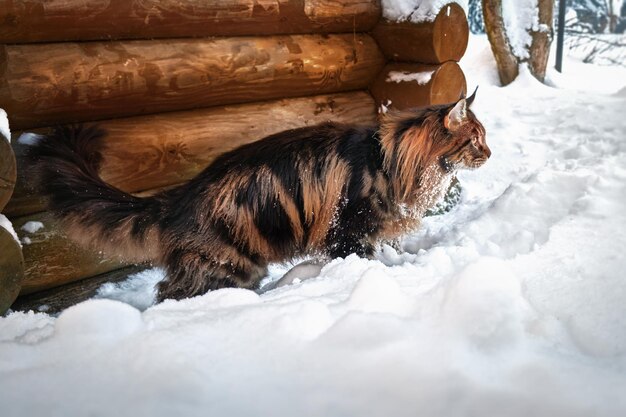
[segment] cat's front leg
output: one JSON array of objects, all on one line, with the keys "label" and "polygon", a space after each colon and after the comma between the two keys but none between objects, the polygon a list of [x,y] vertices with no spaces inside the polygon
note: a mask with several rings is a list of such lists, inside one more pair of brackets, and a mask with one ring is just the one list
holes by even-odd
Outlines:
[{"label": "cat's front leg", "polygon": [[359,238],[355,236],[346,235],[337,238],[337,240],[329,245],[328,253],[331,258],[335,258],[339,257],[344,258],[351,254],[355,253],[360,257],[371,259],[374,259],[375,249],[373,245],[362,238]]},{"label": "cat's front leg", "polygon": [[158,288],[157,301],[160,302],[166,299],[183,299],[203,294],[210,290],[229,287],[255,288],[262,277],[268,273],[265,265],[260,265],[242,261],[236,257],[217,257],[207,254],[182,248],[173,250],[166,258],[166,268],[167,276],[165,280],[159,283]]}]

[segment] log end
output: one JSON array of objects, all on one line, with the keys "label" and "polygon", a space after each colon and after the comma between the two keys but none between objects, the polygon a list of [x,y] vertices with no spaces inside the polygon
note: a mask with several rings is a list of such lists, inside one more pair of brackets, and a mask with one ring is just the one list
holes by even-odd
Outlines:
[{"label": "log end", "polygon": [[468,44],[469,36],[469,27],[466,15],[462,7],[455,3],[451,3],[443,7],[438,14],[434,22],[433,37],[433,48],[436,56],[439,62],[454,61],[459,61],[465,53]]},{"label": "log end", "polygon": [[24,262],[20,245],[11,234],[5,229],[0,226],[0,315],[4,314],[15,300],[20,292],[24,275]]},{"label": "log end", "polygon": [[371,92],[375,99],[379,112],[391,109],[401,110],[410,108],[449,103],[457,101],[461,95],[466,93],[466,82],[464,74],[458,64],[454,62],[447,62],[439,65],[396,63],[388,64],[371,87]]},{"label": "log end", "polygon": [[432,80],[433,84],[430,93],[430,105],[445,104],[455,102],[463,95],[467,95],[467,88],[466,79],[462,70],[456,62],[449,61],[439,66],[433,75]]},{"label": "log end", "polygon": [[10,199],[15,187],[17,173],[16,166],[16,159],[12,148],[9,142],[0,134],[0,212],[3,209]]},{"label": "log end", "polygon": [[373,29],[373,35],[387,58],[396,61],[436,64],[448,61],[458,61],[464,54],[467,47],[469,36],[469,25],[464,11],[456,2],[442,7],[434,21],[428,21],[419,23],[382,21]]}]

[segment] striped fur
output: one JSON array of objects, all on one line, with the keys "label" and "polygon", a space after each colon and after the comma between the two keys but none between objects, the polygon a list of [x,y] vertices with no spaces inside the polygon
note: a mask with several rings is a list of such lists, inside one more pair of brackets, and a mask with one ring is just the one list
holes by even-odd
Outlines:
[{"label": "striped fur", "polygon": [[484,140],[485,130],[469,109],[453,124],[447,118],[453,114],[453,104],[413,110],[386,116],[379,126],[368,127],[329,123],[281,132],[224,154],[188,183],[147,198],[134,197],[103,182],[97,174],[104,131],[96,127],[79,126],[58,128],[29,151],[37,170],[41,192],[49,195],[49,209],[63,222],[70,238],[131,261],[148,261],[165,267],[169,276],[159,286],[159,300],[185,298],[223,287],[256,288],[270,262],[282,262],[297,256],[344,257],[351,253],[370,257],[380,241],[395,238],[418,225],[420,218],[444,193],[455,169],[474,168],[485,162],[491,153]]}]

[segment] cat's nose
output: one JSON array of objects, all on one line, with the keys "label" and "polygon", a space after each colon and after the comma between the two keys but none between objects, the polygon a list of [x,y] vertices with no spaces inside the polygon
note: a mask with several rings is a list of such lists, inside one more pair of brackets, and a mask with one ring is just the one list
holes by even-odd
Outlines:
[{"label": "cat's nose", "polygon": [[490,148],[486,145],[483,145],[483,151],[485,154],[488,159],[491,155],[491,151]]}]

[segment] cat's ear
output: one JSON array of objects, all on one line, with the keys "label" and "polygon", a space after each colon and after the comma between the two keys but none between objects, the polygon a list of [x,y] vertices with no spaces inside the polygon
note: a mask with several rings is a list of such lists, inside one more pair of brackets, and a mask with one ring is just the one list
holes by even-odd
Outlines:
[{"label": "cat's ear", "polygon": [[467,105],[467,107],[471,106],[475,98],[478,87],[477,85],[473,93],[470,97],[466,99]]},{"label": "cat's ear", "polygon": [[453,131],[459,128],[467,117],[467,103],[466,99],[462,98],[456,104],[447,114],[444,119],[444,126],[449,130]]}]

